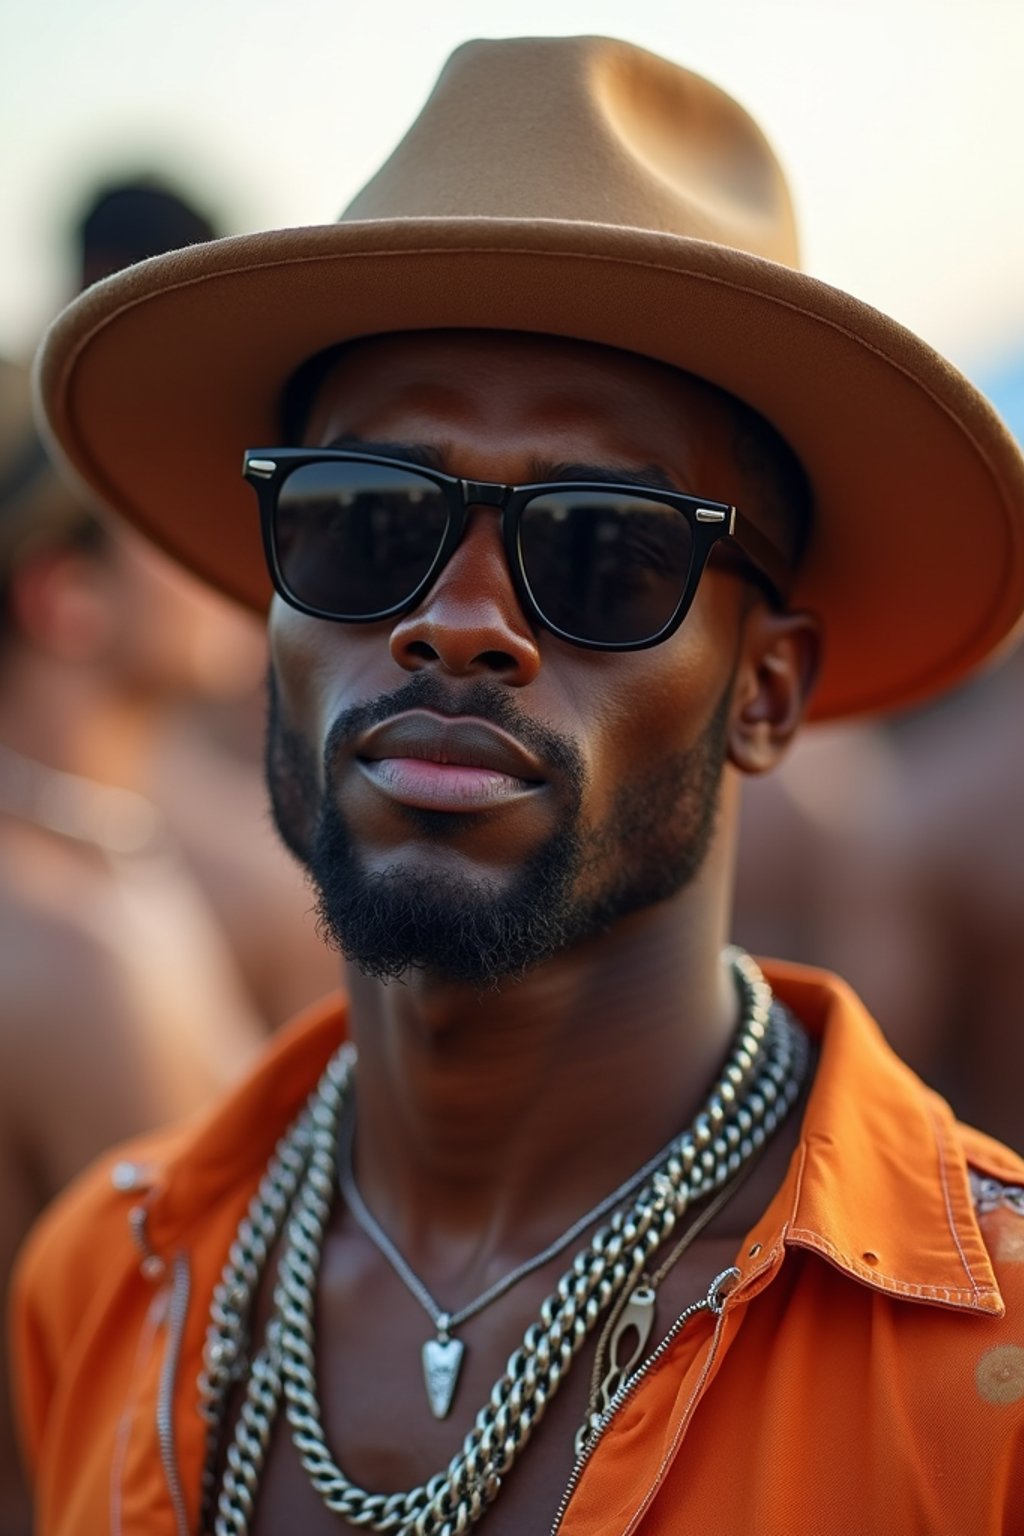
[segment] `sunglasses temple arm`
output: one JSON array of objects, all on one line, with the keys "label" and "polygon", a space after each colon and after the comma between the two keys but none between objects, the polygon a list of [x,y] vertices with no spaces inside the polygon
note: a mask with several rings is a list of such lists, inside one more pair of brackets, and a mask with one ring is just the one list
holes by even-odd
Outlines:
[{"label": "sunglasses temple arm", "polygon": [[787,560],[781,548],[746,517],[736,510],[732,534],[733,539],[746,556],[762,571],[781,598],[787,598],[793,583],[794,573],[791,563]]}]

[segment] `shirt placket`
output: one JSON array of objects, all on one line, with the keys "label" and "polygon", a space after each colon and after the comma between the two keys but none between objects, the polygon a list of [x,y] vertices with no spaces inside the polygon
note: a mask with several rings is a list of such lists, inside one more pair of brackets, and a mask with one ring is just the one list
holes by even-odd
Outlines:
[{"label": "shirt placket", "polygon": [[[746,1267],[714,1323],[685,1365],[671,1352],[657,1370],[681,1370],[682,1380],[667,1427],[658,1426],[658,1434],[667,1446],[655,1469],[643,1471],[634,1495],[628,1499],[633,1511],[612,1523],[604,1513],[596,1519],[581,1509],[577,1495],[586,1480],[601,1475],[600,1460],[608,1455],[607,1436],[615,1434],[615,1419],[609,1424],[606,1436],[596,1445],[584,1471],[555,1524],[552,1536],[636,1536],[683,1448],[685,1438],[709,1386],[739,1334],[748,1305],[776,1276],[784,1257],[783,1232],[771,1244],[750,1243],[744,1251]],[[633,1403],[642,1408],[645,1393],[650,1393],[655,1383],[649,1380],[641,1384]]]}]

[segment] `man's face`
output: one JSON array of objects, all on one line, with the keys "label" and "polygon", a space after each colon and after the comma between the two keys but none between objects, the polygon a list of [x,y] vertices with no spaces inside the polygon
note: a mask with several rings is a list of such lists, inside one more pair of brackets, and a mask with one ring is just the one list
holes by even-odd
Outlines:
[{"label": "man's face", "polygon": [[[728,731],[731,685],[749,591],[732,573],[710,567],[681,630],[652,650],[614,653],[583,650],[530,625],[519,608],[506,563],[495,509],[472,512],[463,541],[418,608],[396,621],[341,625],[300,615],[276,598],[271,617],[272,697],[268,774],[276,820],[286,841],[311,870],[326,931],[351,960],[373,975],[396,976],[413,966],[477,985],[516,974],[637,910],[673,896],[697,874],[711,837]],[[403,446],[431,449],[441,469],[466,479],[515,483],[571,476],[583,466],[603,466],[614,480],[657,466],[679,489],[719,501],[739,501],[727,410],[713,392],[659,365],[600,347],[548,338],[449,332],[373,339],[348,349],[318,391],[306,438],[314,446],[356,440],[398,459]]]}]

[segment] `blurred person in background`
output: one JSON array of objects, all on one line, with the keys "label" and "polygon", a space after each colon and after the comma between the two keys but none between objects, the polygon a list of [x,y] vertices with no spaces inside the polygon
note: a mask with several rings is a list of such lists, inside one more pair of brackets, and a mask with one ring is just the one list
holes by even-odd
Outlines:
[{"label": "blurred person in background", "polygon": [[[241,609],[201,586],[128,529],[100,520],[61,485],[32,426],[27,372],[0,361],[0,1287],[4,1292],[14,1250],[35,1215],[94,1154],[134,1130],[158,1126],[192,1112],[233,1078],[261,1040],[294,1011],[337,984],[337,963],[317,937],[300,875],[269,828],[259,767],[266,644],[259,626]],[[214,237],[208,216],[152,176],[107,183],[87,201],[74,229],[75,264],[82,288],[149,255]],[[7,1404],[5,1342],[0,1347],[0,1536],[29,1529]],[[202,1013],[213,990],[219,1015],[212,1031]]]},{"label": "blurred person in background", "polygon": [[830,962],[852,977],[881,1018],[900,1053],[968,1119],[1012,1146],[1024,1151],[1024,707],[1024,656],[1019,650],[997,669],[934,708],[891,724],[887,736],[887,790],[878,800],[876,815],[838,855],[815,861],[820,947]]},{"label": "blurred person in background", "polygon": [[84,289],[101,279],[149,257],[216,238],[219,232],[207,213],[173,189],[165,180],[149,172],[135,176],[107,180],[93,191],[79,209],[71,231],[79,288]]},{"label": "blurred person in background", "polygon": [[[96,1153],[133,1130],[157,1126],[193,1111],[235,1076],[267,1032],[217,914],[148,789],[167,718],[195,690],[250,690],[262,665],[262,648],[249,622],[154,553],[134,534],[109,531],[61,486],[30,426],[27,377],[20,367],[0,365],[0,1041],[0,1283],[4,1288],[16,1246],[38,1212]],[[5,1392],[0,1418],[0,1531],[16,1530],[13,1449]],[[214,1020],[206,1013],[211,993],[216,999]]]},{"label": "blurred person in background", "polygon": [[859,926],[860,954],[848,949],[849,959],[862,968],[874,1007],[891,1008],[901,1033],[896,1045],[969,1119],[1024,1152],[1024,654],[1018,650],[1003,666],[961,692],[945,706],[902,722],[895,734],[901,761],[900,799],[874,842]]},{"label": "blurred person in background", "polygon": [[[234,690],[206,686],[182,690],[174,708],[166,710],[160,752],[152,755],[148,791],[172,827],[180,847],[216,909],[220,924],[241,970],[251,1002],[269,1029],[337,985],[337,967],[328,949],[319,940],[301,893],[301,877],[269,828],[262,777],[264,707],[263,692],[254,688]],[[101,180],[80,205],[69,232],[75,268],[81,289],[148,257],[214,239],[223,232],[209,212],[160,173],[142,170]],[[244,622],[237,608],[232,621],[235,629]],[[265,640],[257,642],[265,658]]]},{"label": "blurred person in background", "polygon": [[[198,705],[228,711],[256,694],[265,662],[265,641],[251,617],[195,581],[128,529],[100,521],[63,488],[31,426],[27,374],[19,366],[0,362],[0,1288],[5,1286],[14,1250],[37,1213],[97,1152],[132,1132],[182,1118],[232,1080],[262,1040],[292,1010],[337,984],[336,962],[316,935],[298,875],[270,831],[254,764],[197,727]],[[18,1484],[5,1390],[0,1415],[0,1534],[17,1529]],[[0,1381],[7,1376],[0,1344]]]},{"label": "blurred person in background", "polygon": [[803,736],[777,774],[752,782],[744,799],[737,877],[736,936],[757,953],[794,952],[853,981],[900,1054],[968,1120],[1017,1149],[1024,1149],[1024,1015],[1024,819],[1020,813],[1024,747],[1024,654],[1018,651],[1008,661],[939,705],[887,723],[820,730]]},{"label": "blurred person in background", "polygon": [[[1024,1150],[1024,875],[1024,650],[1019,650],[937,703],[884,721],[821,729],[804,735],[776,774],[751,782],[744,797],[736,892],[736,938],[757,953],[795,953],[850,978],[898,1051],[963,1117],[1019,1150]],[[1024,441],[1024,342],[1019,338],[987,380],[987,389],[1017,440]]]},{"label": "blurred person in background", "polygon": [[[809,963],[839,970],[860,988],[858,971],[836,966],[836,919],[825,903],[825,886],[845,885],[847,867],[860,862],[863,838],[872,838],[878,818],[887,814],[899,775],[899,759],[881,727],[870,723],[820,727],[803,735],[776,773],[751,781],[744,796],[737,864],[735,923],[736,940],[756,954],[797,953]],[[886,1033],[893,1037],[892,1021],[886,1016]]]}]

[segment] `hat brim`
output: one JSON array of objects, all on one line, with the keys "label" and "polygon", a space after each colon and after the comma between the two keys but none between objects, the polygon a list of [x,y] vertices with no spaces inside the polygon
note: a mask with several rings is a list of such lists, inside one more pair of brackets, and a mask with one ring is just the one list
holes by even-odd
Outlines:
[{"label": "hat brim", "polygon": [[331,344],[363,335],[434,328],[506,329],[562,335],[638,352],[702,376],[746,401],[772,421],[802,459],[815,495],[815,532],[792,602],[823,617],[826,655],[811,714],[820,719],[896,709],[954,684],[1007,639],[1024,607],[1024,464],[1017,446],[985,399],[933,350],[884,315],[802,272],[712,243],[609,226],[465,218],[354,222],[227,239],[147,261],[90,289],[55,321],[41,350],[36,383],[46,422],[62,456],[93,493],[201,576],[252,607],[265,608],[270,594],[252,491],[239,477],[243,450],[278,441],[281,387],[303,360]]}]

